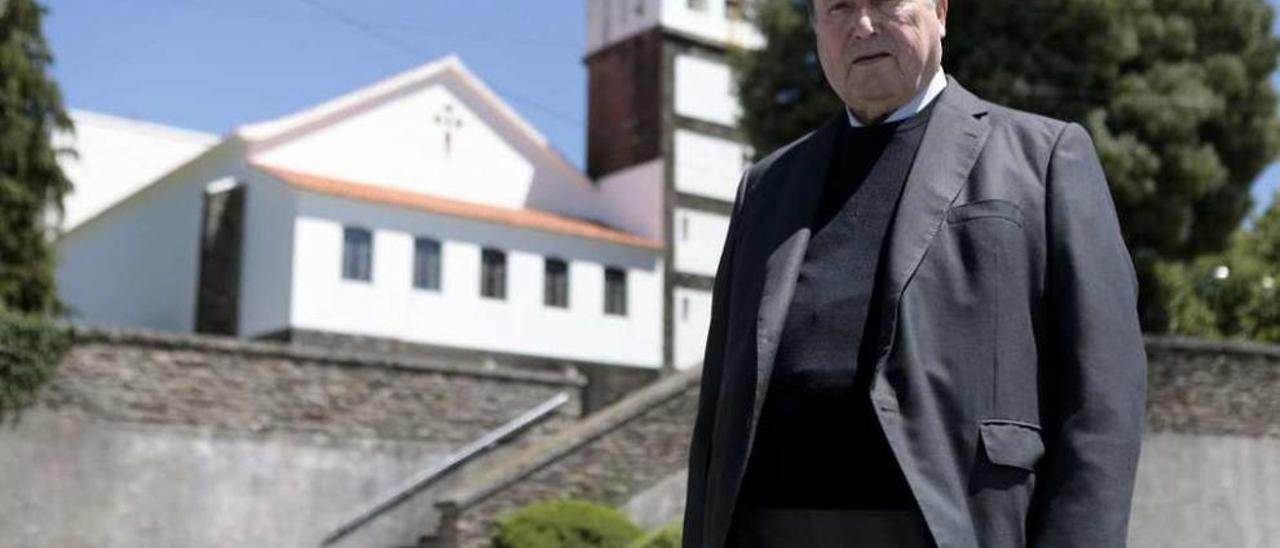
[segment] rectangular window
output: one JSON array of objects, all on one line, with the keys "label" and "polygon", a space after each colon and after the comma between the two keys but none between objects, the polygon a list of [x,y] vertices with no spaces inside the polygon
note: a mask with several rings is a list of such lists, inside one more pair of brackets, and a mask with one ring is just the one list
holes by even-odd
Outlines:
[{"label": "rectangular window", "polygon": [[482,296],[500,299],[505,299],[506,262],[505,253],[501,250],[485,247],[482,251],[482,271],[481,290]]},{"label": "rectangular window", "polygon": [[569,282],[567,264],[564,260],[553,258],[547,258],[545,262],[544,275],[544,305],[553,307],[568,308],[568,298]]},{"label": "rectangular window", "polygon": [[605,269],[605,313],[612,315],[626,315],[627,300],[626,299],[626,276],[624,270],[611,267]]},{"label": "rectangular window", "polygon": [[415,239],[413,271],[413,284],[415,288],[438,291],[440,287],[441,271],[441,246],[437,240],[419,237]]},{"label": "rectangular window", "polygon": [[355,227],[345,227],[342,266],[342,278],[350,280],[371,281],[371,272],[373,245],[371,232],[366,229]]}]

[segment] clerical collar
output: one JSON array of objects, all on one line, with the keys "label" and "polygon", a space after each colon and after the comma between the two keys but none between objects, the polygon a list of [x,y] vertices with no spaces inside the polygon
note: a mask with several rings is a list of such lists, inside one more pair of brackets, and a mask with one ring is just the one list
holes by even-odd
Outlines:
[{"label": "clerical collar", "polygon": [[[891,122],[907,118],[921,111],[937,97],[948,84],[943,70],[939,67],[928,85],[905,104],[896,110],[881,123]],[[846,106],[847,117],[851,127],[862,127],[863,125]]]}]

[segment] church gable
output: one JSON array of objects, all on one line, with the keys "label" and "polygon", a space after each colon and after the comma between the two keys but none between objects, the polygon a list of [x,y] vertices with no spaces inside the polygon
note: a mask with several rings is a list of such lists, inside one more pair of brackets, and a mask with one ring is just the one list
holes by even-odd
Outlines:
[{"label": "church gable", "polygon": [[239,133],[250,142],[250,163],[457,200],[513,209],[533,208],[589,218],[595,210],[590,182],[550,147],[549,143],[503,103],[453,56],[286,118],[242,128]]}]

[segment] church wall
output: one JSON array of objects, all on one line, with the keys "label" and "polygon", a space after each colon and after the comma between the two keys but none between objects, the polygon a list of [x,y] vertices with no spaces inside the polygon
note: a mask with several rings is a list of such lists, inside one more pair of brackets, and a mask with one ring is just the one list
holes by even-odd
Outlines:
[{"label": "church wall", "polygon": [[675,190],[732,203],[735,198],[738,184],[744,171],[750,166],[751,148],[747,145],[726,139],[677,127],[674,133],[673,157],[674,161],[673,183]]},{"label": "church wall", "polygon": [[181,168],[62,236],[56,243],[58,256],[56,275],[60,297],[73,308],[72,321],[97,324],[125,325],[171,331],[191,331],[194,324],[202,197],[206,185],[221,180],[234,179],[240,171],[234,158],[234,145],[225,144]]},{"label": "church wall", "polygon": [[664,163],[660,158],[648,162],[619,170],[599,179],[596,184],[601,194],[602,208],[617,228],[656,241],[665,241],[662,229],[663,196],[665,187],[663,180]]},{"label": "church wall", "polygon": [[675,79],[674,111],[678,115],[694,118],[727,126],[735,126],[741,111],[730,66],[723,62],[713,61],[700,56],[680,54],[676,56],[674,65]]},{"label": "church wall", "polygon": [[[662,263],[661,252],[496,225],[382,205],[360,203],[309,193],[300,193],[295,231],[291,324],[293,328],[402,339],[410,342],[642,367],[660,367]],[[343,280],[340,272],[343,225],[361,226],[374,232],[372,282]],[[415,235],[437,239],[442,245],[441,291],[414,289],[411,284],[412,242]],[[507,253],[507,298],[500,300],[480,296],[481,247],[494,246]],[[558,257],[569,262],[569,307],[556,308],[543,305],[544,257]],[[604,266],[624,268],[627,273],[627,315],[604,315]]]},{"label": "church wall", "polygon": [[706,339],[710,321],[712,292],[704,290],[677,286],[673,291],[675,364],[675,369],[685,369],[702,364],[706,345]]},{"label": "church wall", "polygon": [[[252,161],[310,174],[510,208],[523,206],[534,176],[534,166],[507,142],[499,132],[479,118],[466,99],[440,83],[438,76],[423,84],[349,114],[325,127],[319,128],[253,155]],[[449,144],[445,142],[446,128],[450,133]],[[457,123],[458,127],[440,125]]]},{"label": "church wall", "polygon": [[674,269],[681,272],[711,277],[715,276],[720,256],[728,231],[729,217],[696,209],[676,207],[673,211],[673,219]]},{"label": "church wall", "polygon": [[292,254],[296,198],[293,191],[280,182],[255,170],[249,170],[241,180],[248,186],[248,195],[241,289],[239,335],[245,339],[288,328],[292,294],[291,288],[293,261]]},{"label": "church wall", "polygon": [[294,136],[268,146],[252,155],[253,162],[315,175],[513,209],[530,208],[607,222],[600,213],[599,198],[589,181],[541,136],[518,120],[492,97],[486,97],[460,68],[449,68],[434,77]]}]

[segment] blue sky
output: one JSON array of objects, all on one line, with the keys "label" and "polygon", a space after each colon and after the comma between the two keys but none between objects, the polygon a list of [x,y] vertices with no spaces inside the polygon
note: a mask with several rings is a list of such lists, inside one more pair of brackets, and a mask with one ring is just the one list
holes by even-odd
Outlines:
[{"label": "blue sky", "polygon": [[[222,134],[239,125],[291,113],[453,52],[580,167],[585,154],[586,78],[584,64],[586,0],[44,0],[49,9],[44,29],[56,56],[53,72],[62,87],[68,106]],[[1280,166],[1272,165],[1254,186],[1255,201],[1264,205],[1280,187]]]}]

